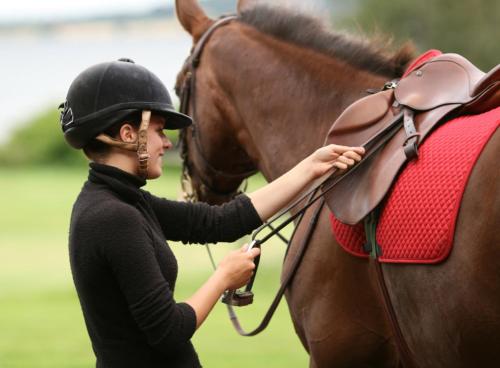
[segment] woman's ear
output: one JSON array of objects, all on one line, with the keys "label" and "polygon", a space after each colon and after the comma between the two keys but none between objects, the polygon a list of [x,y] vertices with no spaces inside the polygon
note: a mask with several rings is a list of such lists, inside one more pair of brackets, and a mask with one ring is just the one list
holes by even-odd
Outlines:
[{"label": "woman's ear", "polygon": [[119,138],[124,142],[128,143],[132,143],[136,141],[138,137],[137,135],[137,131],[131,124],[127,123],[126,123],[121,126],[119,133]]}]

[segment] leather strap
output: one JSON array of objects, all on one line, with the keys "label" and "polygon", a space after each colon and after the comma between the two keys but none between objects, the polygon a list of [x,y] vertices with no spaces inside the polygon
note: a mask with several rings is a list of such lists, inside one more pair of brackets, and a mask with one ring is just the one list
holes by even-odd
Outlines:
[{"label": "leather strap", "polygon": [[144,178],[147,178],[148,166],[148,161],[150,156],[147,150],[147,131],[149,124],[151,116],[151,111],[145,109],[142,113],[142,117],[140,126],[138,134],[137,147],[137,153],[139,164],[139,175]]},{"label": "leather strap", "polygon": [[225,24],[229,22],[238,18],[238,15],[229,15],[219,19],[211,25],[209,29],[204,33],[196,45],[191,55],[190,59],[192,67],[196,69],[199,64],[201,55],[205,45],[212,34],[216,29]]},{"label": "leather strap", "polygon": [[115,139],[103,133],[102,133],[95,137],[96,141],[97,140],[108,145],[120,148],[131,151],[136,151],[137,147],[137,143],[135,142],[130,143],[124,142],[120,140]]},{"label": "leather strap", "polygon": [[[286,289],[289,285],[295,275],[298,268],[302,260],[306,250],[317,224],[325,202],[323,197],[322,197],[312,216],[305,236],[300,246],[297,251],[297,253],[289,270],[285,277],[283,277],[280,287],[274,298],[272,303],[258,327],[248,333],[242,328],[237,317],[233,307],[228,304],[227,307],[230,319],[236,331],[243,336],[253,336],[259,333],[265,329],[269,323],[277,308]],[[296,229],[300,226],[297,224]]]},{"label": "leather strap", "polygon": [[102,133],[95,137],[95,139],[108,145],[126,150],[138,152],[137,153],[139,164],[139,174],[143,179],[147,178],[148,161],[150,156],[147,150],[147,131],[151,116],[151,110],[144,110],[142,113],[141,123],[138,132],[138,139],[134,142],[126,142],[113,138],[106,134]]},{"label": "leather strap", "polygon": [[414,111],[408,108],[404,107],[403,110],[404,117],[403,118],[403,124],[405,131],[406,135],[406,139],[403,145],[404,152],[407,158],[410,160],[418,156],[418,139],[420,135],[417,131],[415,126],[414,119]]},{"label": "leather strap", "polygon": [[415,368],[414,359],[412,353],[409,348],[402,332],[388,292],[383,273],[382,264],[375,258],[373,261],[380,290],[382,294],[383,304],[387,313],[394,335],[394,336],[401,361],[404,368]]}]

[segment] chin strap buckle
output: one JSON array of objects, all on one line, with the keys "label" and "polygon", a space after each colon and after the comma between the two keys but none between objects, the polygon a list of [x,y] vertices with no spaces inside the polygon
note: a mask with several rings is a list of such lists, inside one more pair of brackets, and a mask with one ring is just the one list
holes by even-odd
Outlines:
[{"label": "chin strap buckle", "polygon": [[148,165],[148,161],[150,156],[147,150],[147,131],[149,124],[151,116],[151,110],[143,110],[142,113],[142,118],[141,123],[139,128],[137,144],[137,153],[139,164],[139,173],[142,178],[147,178]]}]

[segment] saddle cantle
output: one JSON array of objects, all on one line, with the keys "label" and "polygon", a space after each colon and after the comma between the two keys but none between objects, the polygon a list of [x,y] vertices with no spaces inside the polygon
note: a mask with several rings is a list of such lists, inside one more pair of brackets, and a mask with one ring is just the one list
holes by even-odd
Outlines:
[{"label": "saddle cantle", "polygon": [[[417,147],[437,124],[447,117],[487,111],[500,105],[500,64],[486,75],[466,59],[456,54],[443,54],[414,67],[392,88],[361,99],[349,106],[333,124],[327,136],[326,142],[354,146],[366,146],[367,152],[363,161],[348,172],[336,186],[325,194],[327,204],[337,219],[346,224],[354,225],[366,217],[383,199],[404,163],[418,154]],[[384,143],[376,144],[377,139]],[[328,180],[323,187],[328,187]],[[386,134],[391,134],[390,140]]]}]

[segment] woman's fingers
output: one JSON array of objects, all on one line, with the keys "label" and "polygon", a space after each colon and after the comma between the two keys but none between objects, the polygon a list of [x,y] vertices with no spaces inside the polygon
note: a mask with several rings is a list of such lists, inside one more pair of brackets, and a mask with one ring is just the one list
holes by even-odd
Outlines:
[{"label": "woman's fingers", "polygon": [[251,259],[253,259],[260,254],[261,251],[260,248],[253,248],[247,253],[250,255]]},{"label": "woman's fingers", "polygon": [[355,159],[355,157],[360,157],[365,154],[365,149],[362,147],[355,147],[339,145],[332,144],[328,146],[327,146],[332,154],[344,155],[348,154],[351,158]]},{"label": "woman's fingers", "polygon": [[334,151],[340,154],[344,154],[342,153],[352,150],[350,151],[355,151],[363,155],[364,151],[363,147],[354,147],[341,145],[331,144],[330,145],[326,147],[328,147]]},{"label": "woman's fingers", "polygon": [[346,170],[348,167],[348,165],[344,163],[337,161],[333,163],[333,166],[341,170]]},{"label": "woman's fingers", "polygon": [[250,257],[252,259],[256,257],[256,256],[260,254],[260,248],[252,248],[249,252],[248,250],[249,244],[245,244],[240,248],[240,252],[247,253]]},{"label": "woman's fingers", "polygon": [[347,155],[343,155],[339,157],[338,157],[336,161],[339,162],[346,164],[348,166],[353,166],[355,162],[355,160],[346,156]]},{"label": "woman's fingers", "polygon": [[361,161],[362,157],[362,155],[352,150],[346,152],[342,155],[344,156],[354,160],[357,162]]},{"label": "woman's fingers", "polygon": [[236,289],[246,284],[254,272],[255,267],[254,258],[261,253],[259,248],[253,248],[248,251],[248,245],[246,244],[238,250],[233,251],[226,255],[219,265],[218,270],[223,274],[229,289]]},{"label": "woman's fingers", "polygon": [[351,150],[359,154],[360,155],[364,155],[365,153],[365,148],[363,147],[350,147],[350,151]]}]

